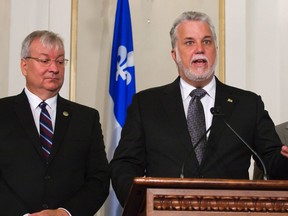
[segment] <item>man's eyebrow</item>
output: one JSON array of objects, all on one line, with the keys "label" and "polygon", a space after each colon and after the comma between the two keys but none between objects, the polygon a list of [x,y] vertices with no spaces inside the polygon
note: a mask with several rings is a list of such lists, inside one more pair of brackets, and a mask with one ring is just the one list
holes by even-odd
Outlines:
[{"label": "man's eyebrow", "polygon": [[207,39],[213,39],[213,36],[209,35],[206,36],[202,38],[205,39],[209,38]]},{"label": "man's eyebrow", "polygon": [[[209,35],[205,36],[201,39],[203,40],[204,39],[213,39],[213,36]],[[184,40],[195,40],[195,38],[193,37],[185,37]]]},{"label": "man's eyebrow", "polygon": [[194,40],[194,38],[192,37],[185,37],[184,40]]}]

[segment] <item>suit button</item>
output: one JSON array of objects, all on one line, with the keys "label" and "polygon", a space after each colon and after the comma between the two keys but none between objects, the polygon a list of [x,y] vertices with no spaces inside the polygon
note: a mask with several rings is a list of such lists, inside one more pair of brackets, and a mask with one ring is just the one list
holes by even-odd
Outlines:
[{"label": "suit button", "polygon": [[44,209],[48,209],[48,204],[42,204],[42,206]]},{"label": "suit button", "polygon": [[52,179],[51,176],[48,175],[44,177],[44,180],[51,180]]}]

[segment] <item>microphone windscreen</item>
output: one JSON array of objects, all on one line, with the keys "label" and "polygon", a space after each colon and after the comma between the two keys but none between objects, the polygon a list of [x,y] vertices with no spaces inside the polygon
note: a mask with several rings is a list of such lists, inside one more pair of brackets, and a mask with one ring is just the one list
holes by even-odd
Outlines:
[{"label": "microphone windscreen", "polygon": [[212,107],[210,110],[211,114],[214,115],[222,115],[222,111],[221,107],[217,106],[218,107]]}]

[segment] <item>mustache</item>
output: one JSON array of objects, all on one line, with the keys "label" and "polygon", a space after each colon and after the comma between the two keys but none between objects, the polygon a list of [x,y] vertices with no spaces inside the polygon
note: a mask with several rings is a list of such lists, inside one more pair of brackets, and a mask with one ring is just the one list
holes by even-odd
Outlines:
[{"label": "mustache", "polygon": [[190,63],[191,64],[195,63],[196,62],[201,62],[199,61],[204,62],[208,62],[208,59],[205,55],[201,54],[196,54],[198,55],[194,55],[191,60]]}]

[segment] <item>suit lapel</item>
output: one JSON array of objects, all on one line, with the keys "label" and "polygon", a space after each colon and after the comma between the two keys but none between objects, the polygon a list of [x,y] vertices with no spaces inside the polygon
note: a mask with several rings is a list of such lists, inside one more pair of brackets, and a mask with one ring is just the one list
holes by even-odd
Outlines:
[{"label": "suit lapel", "polygon": [[42,152],[39,138],[39,134],[36,127],[35,122],[33,117],[28,99],[24,91],[22,91],[22,93],[17,96],[16,95],[15,102],[15,107],[14,105],[15,112],[19,119],[24,131],[25,131],[27,135],[31,140],[33,145],[38,153],[41,157],[42,159]]},{"label": "suit lapel", "polygon": [[189,133],[187,127],[186,119],[184,110],[179,83],[180,78],[178,77],[175,81],[166,87],[163,92],[163,96],[161,99],[163,104],[164,110],[168,119],[171,124],[171,127],[175,129],[174,130],[178,136],[179,138],[178,137],[179,142],[183,144],[187,150],[191,149],[192,145]]},{"label": "suit lapel", "polygon": [[[188,151],[192,149],[192,145],[189,133],[187,127],[186,119],[184,110],[183,105],[179,83],[179,76],[175,81],[166,87],[163,92],[163,96],[161,99],[163,104],[164,110],[171,125],[174,130],[178,136],[179,143],[182,143]],[[228,121],[239,99],[235,94],[235,91],[230,87],[222,83],[216,78],[216,88],[215,107],[217,106],[221,107],[221,109],[225,116],[226,121]],[[218,142],[224,129],[226,127],[221,118],[213,117],[212,126],[207,145],[208,149],[210,148],[208,146]],[[204,163],[207,156],[210,152],[206,152],[204,156],[203,161]]]},{"label": "suit lapel", "polygon": [[[224,117],[226,121],[229,121],[231,115],[239,99],[238,98],[235,94],[232,88],[222,83],[216,78],[216,92],[215,103],[215,107],[221,107],[222,112],[225,116]],[[211,131],[208,142],[208,145],[218,142],[224,129],[226,128],[226,126],[221,118],[222,117],[213,117]]]},{"label": "suit lapel", "polygon": [[[179,83],[179,78],[169,85],[167,85],[163,92],[163,96],[161,98],[166,115],[169,120],[171,126],[174,130],[178,136],[179,143],[181,143],[188,150],[186,151],[191,151],[192,145],[189,133],[188,131],[181,93]],[[239,99],[235,92],[234,88],[228,86],[222,83],[216,77],[216,89],[215,106],[221,107],[222,112],[225,116],[226,121],[229,121],[231,115],[237,104]],[[221,117],[213,117],[212,126],[209,137],[206,149],[208,149],[204,154],[204,157],[201,166],[205,165],[206,161],[210,154],[214,154],[209,149],[209,145],[213,145],[219,142],[221,135],[226,127]],[[195,159],[196,161],[196,157],[194,154]]]},{"label": "suit lapel", "polygon": [[53,141],[53,145],[49,159],[50,162],[56,154],[59,149],[59,148],[64,141],[65,139],[70,120],[73,113],[69,102],[58,95],[57,102],[56,120],[55,125]]}]

